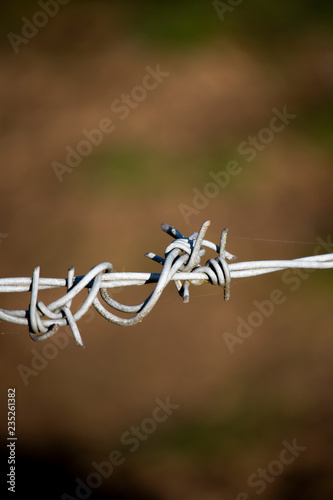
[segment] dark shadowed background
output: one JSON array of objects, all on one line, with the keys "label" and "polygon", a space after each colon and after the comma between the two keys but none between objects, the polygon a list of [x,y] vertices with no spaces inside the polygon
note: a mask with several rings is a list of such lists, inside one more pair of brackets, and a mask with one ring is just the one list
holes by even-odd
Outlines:
[{"label": "dark shadowed background", "polygon": [[[41,277],[65,278],[71,264],[79,276],[101,262],[111,261],[116,271],[159,272],[159,265],[143,257],[149,250],[162,255],[171,238],[159,229],[164,221],[188,235],[199,229],[204,220],[212,220],[206,237],[217,244],[222,228],[230,227],[227,249],[243,260],[294,258],[332,251],[333,113],[333,7],[331,2],[293,1],[166,2],[14,1],[1,4],[0,87],[1,164],[0,229],[1,277],[31,276],[34,266],[41,265]],[[78,323],[86,349],[77,348],[68,328],[61,329],[58,340],[33,343],[26,328],[1,322],[1,410],[2,496],[7,492],[7,388],[16,388],[16,498],[151,500],[329,499],[333,497],[332,296],[332,270],[305,273],[284,272],[232,282],[230,302],[223,302],[223,290],[208,284],[190,288],[190,303],[184,305],[171,283],[150,315],[139,325],[126,329],[107,322],[93,311]],[[1,295],[0,308],[28,309],[29,294]],[[115,298],[126,303],[138,303],[146,296],[151,287],[117,291]],[[58,291],[46,291],[39,296],[47,304],[59,297]],[[277,289],[281,300],[274,305],[271,299]],[[167,414],[162,408],[168,401],[173,405]],[[258,312],[260,305],[266,304],[267,315]]]}]

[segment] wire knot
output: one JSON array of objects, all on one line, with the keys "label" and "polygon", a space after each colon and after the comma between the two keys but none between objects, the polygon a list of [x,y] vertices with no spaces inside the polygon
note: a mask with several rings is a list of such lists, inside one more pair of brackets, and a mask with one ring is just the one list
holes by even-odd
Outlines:
[{"label": "wire knot", "polygon": [[204,267],[197,268],[198,271],[203,272],[207,275],[209,282],[214,285],[224,286],[224,300],[230,300],[230,286],[231,278],[230,273],[229,266],[225,258],[219,257],[213,259],[209,259]]},{"label": "wire knot", "polygon": [[[60,327],[69,324],[76,342],[80,347],[84,347],[82,339],[76,322],[85,314],[95,300],[100,288],[102,276],[105,272],[111,272],[113,268],[112,264],[107,262],[96,266],[81,280],[76,283],[75,282],[73,265],[68,271],[67,286],[67,294],[47,306],[41,301],[37,302],[38,298],[40,268],[38,265],[34,270],[31,285],[31,295],[30,304],[28,312],[28,318],[30,329],[29,333],[32,340],[37,341],[42,341],[56,334]],[[89,291],[88,296],[76,313],[73,314],[70,310],[73,298],[86,286]]]},{"label": "wire knot", "polygon": [[[146,256],[164,265],[167,257],[173,254],[175,258],[174,263],[178,261],[177,271],[188,273],[191,280],[175,280],[175,284],[179,293],[182,297],[184,302],[189,302],[189,288],[190,284],[198,285],[202,283],[202,280],[193,279],[194,273],[204,273],[211,284],[217,284],[224,287],[224,299],[229,301],[230,295],[230,286],[231,276],[227,260],[235,260],[235,256],[226,251],[227,228],[223,229],[220,241],[220,247],[204,239],[205,234],[211,222],[206,220],[198,233],[194,233],[187,238],[174,228],[166,224],[162,224],[162,229],[170,235],[174,237],[175,241],[168,245],[165,251],[165,260],[153,253],[146,254]],[[219,254],[217,258],[208,260],[204,266],[200,266],[200,259],[205,253],[205,246],[214,250]],[[180,255],[182,251],[184,255]]]},{"label": "wire knot", "polygon": [[229,266],[227,260],[231,261],[236,259],[236,256],[233,255],[226,251],[226,244],[227,236],[229,229],[225,227],[221,234],[220,246],[218,250],[219,256],[214,259],[210,259],[206,262],[205,266],[197,267],[193,272],[204,272],[208,279],[211,284],[215,285],[224,286],[224,300],[230,300],[230,290],[231,276]]}]

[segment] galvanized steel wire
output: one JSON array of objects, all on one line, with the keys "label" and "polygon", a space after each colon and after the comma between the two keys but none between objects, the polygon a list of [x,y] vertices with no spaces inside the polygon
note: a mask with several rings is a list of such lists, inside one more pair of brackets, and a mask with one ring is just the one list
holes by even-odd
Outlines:
[{"label": "galvanized steel wire", "polygon": [[[150,312],[157,302],[168,283],[173,281],[184,302],[189,302],[189,285],[199,285],[205,282],[224,287],[224,299],[228,300],[230,296],[230,284],[232,279],[245,278],[292,268],[305,269],[326,269],[333,268],[333,253],[288,260],[256,261],[237,263],[231,262],[237,258],[226,250],[228,228],[222,230],[219,246],[204,238],[211,221],[205,221],[200,230],[185,238],[176,228],[162,223],[162,230],[175,239],[166,247],[164,258],[150,252],[145,256],[162,265],[162,272],[156,273],[114,272],[112,263],[104,262],[94,267],[84,276],[75,277],[73,266],[68,271],[67,279],[41,278],[39,266],[34,269],[32,278],[0,278],[0,293],[30,292],[30,304],[28,310],[10,310],[0,309],[0,319],[15,324],[28,326],[31,340],[40,341],[50,338],[63,326],[69,325],[77,344],[83,348],[82,339],[76,322],[83,317],[92,305],[107,320],[121,326],[132,326],[142,321]],[[109,294],[108,289],[137,285],[143,285],[149,283],[156,283],[154,290],[142,303],[135,305],[128,305],[120,303]],[[64,296],[47,305],[38,300],[38,291],[63,287],[67,289]],[[85,300],[75,313],[71,312],[72,300],[85,288],[89,291]],[[219,255],[214,259],[210,259],[202,266],[200,262],[205,252],[205,248],[211,249]],[[98,294],[112,310],[132,315],[129,317],[122,317],[106,309],[98,297]]]}]

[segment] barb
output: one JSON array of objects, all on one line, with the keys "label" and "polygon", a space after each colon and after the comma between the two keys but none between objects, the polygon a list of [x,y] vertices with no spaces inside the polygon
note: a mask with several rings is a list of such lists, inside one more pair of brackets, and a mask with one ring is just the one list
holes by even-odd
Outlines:
[{"label": "barb", "polygon": [[[107,320],[121,326],[132,326],[142,321],[151,311],[169,282],[173,281],[184,302],[189,302],[189,285],[199,285],[206,282],[224,287],[224,299],[229,301],[231,280],[235,278],[245,278],[290,268],[301,268],[324,269],[333,268],[333,253],[290,260],[257,261],[238,263],[228,263],[237,258],[226,250],[228,229],[223,229],[219,246],[204,238],[211,221],[205,221],[199,232],[185,237],[177,229],[166,224],[162,224],[162,230],[175,239],[166,247],[164,258],[150,252],[145,256],[162,265],[162,271],[158,273],[113,272],[113,264],[106,262],[95,266],[84,276],[75,277],[74,266],[69,269],[67,279],[40,278],[40,268],[36,267],[31,278],[0,278],[0,293],[31,292],[29,310],[10,310],[0,309],[0,319],[15,324],[28,326],[31,339],[35,341],[42,341],[56,334],[59,328],[68,324],[71,329],[77,345],[84,347],[77,323],[92,305]],[[113,288],[147,284],[156,283],[155,289],[142,303],[135,305],[128,305],[120,303],[109,294],[108,290]],[[37,299],[39,290],[67,287],[67,294],[48,305]],[[83,304],[74,314],[71,312],[72,300],[85,288],[89,291]],[[200,262],[207,248],[219,254],[215,259],[210,259],[202,266]],[[131,315],[125,318],[107,310],[98,298],[99,293],[104,302],[114,310]]]}]

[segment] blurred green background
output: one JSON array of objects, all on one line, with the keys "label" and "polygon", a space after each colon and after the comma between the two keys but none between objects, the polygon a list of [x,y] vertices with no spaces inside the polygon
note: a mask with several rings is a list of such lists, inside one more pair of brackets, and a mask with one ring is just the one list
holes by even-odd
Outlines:
[{"label": "blurred green background", "polygon": [[[333,7],[331,2],[300,1],[271,3],[260,1],[231,2],[223,15],[223,2],[154,1],[97,2],[72,0],[65,5],[47,3],[54,16],[35,17],[45,3],[14,1],[0,5],[0,57],[1,175],[0,244],[2,276],[29,276],[38,263],[43,277],[64,277],[73,263],[78,276],[102,261],[113,262],[115,270],[159,272],[158,265],[142,257],[148,250],[162,255],[170,239],[159,229],[162,221],[175,226],[186,235],[198,230],[205,219],[212,222],[206,238],[217,243],[223,227],[229,226],[228,249],[242,260],[294,258],[313,254],[319,240],[327,242],[321,252],[332,251]],[[293,462],[267,481],[261,499],[328,499],[333,496],[332,465],[332,345],[331,270],[325,270],[301,278],[295,291],[280,273],[232,283],[230,302],[223,303],[223,291],[208,284],[190,288],[190,303],[184,306],[171,284],[150,315],[141,324],[127,330],[107,323],[94,312],[78,324],[87,348],[78,350],[73,339],[51,359],[35,367],[37,355],[45,357],[45,343],[32,343],[25,329],[1,322],[1,449],[6,471],[6,396],[8,387],[17,387],[17,497],[59,498],[66,493],[75,499],[76,477],[85,481],[95,462],[107,461],[111,450],[120,449],[126,460],[86,498],[169,500],[247,500],[259,497],[248,478],[278,459],[285,441],[307,448]],[[230,353],[224,333],[236,334],[239,317],[246,321],[256,309],[254,301],[268,300],[274,288],[282,290],[286,300]],[[169,399],[180,407],[131,453],[121,443],[122,434],[151,416],[157,399]],[[82,140],[106,118],[116,127],[73,166],[66,165],[67,151],[77,151]],[[253,162],[243,148],[255,137],[264,137],[276,109],[295,116],[284,129],[256,148]],[[169,75],[141,99],[139,89],[150,67]],[[29,294],[1,296],[1,308],[28,308]],[[230,177],[225,186],[212,186],[212,175],[222,175],[230,161],[237,162],[240,173]],[[146,290],[117,290],[116,299],[130,304],[143,300]],[[43,24],[22,42],[24,25],[35,20]],[[123,120],[118,108],[125,95],[132,96]],[[54,290],[40,295],[47,305],[60,294]],[[19,366],[36,371],[24,381]]]}]

